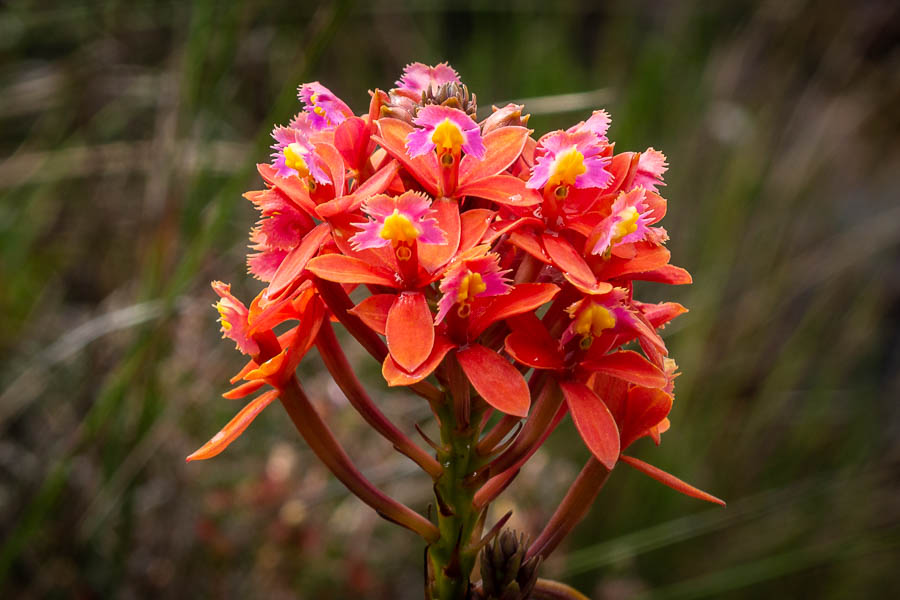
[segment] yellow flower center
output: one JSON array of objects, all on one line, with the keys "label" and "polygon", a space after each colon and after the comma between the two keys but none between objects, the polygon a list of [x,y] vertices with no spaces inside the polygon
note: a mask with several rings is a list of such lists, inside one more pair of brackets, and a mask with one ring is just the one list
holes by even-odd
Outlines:
[{"label": "yellow flower center", "polygon": [[325,116],[326,112],[324,108],[320,106],[316,106],[313,110],[315,114],[316,114],[323,117]]},{"label": "yellow flower center", "polygon": [[411,221],[405,215],[401,214],[398,209],[394,209],[392,214],[385,218],[383,226],[379,234],[382,239],[390,240],[395,243],[399,243],[403,242],[407,243],[416,240],[419,235],[419,232]]},{"label": "yellow flower center", "polygon": [[463,304],[469,302],[479,294],[485,291],[487,287],[482,278],[480,273],[474,272],[468,272],[462,279],[457,295],[457,303]]},{"label": "yellow flower center", "polygon": [[552,186],[561,185],[574,185],[577,177],[586,172],[587,169],[584,163],[584,155],[573,146],[557,156],[553,171],[548,181],[548,185]]},{"label": "yellow flower center", "polygon": [[637,229],[637,222],[640,215],[634,207],[628,207],[623,210],[618,215],[621,220],[615,225],[613,233],[612,242],[616,243],[629,234],[634,233]]},{"label": "yellow flower center", "polygon": [[614,315],[606,308],[597,304],[591,303],[588,307],[579,312],[575,319],[574,329],[577,334],[584,336],[598,336],[606,329],[614,327],[616,322]]},{"label": "yellow flower center", "polygon": [[443,152],[448,152],[457,153],[463,144],[464,140],[463,134],[459,126],[447,118],[436,126],[431,136],[431,140],[439,150],[439,154]]},{"label": "yellow flower center", "polygon": [[226,311],[224,306],[221,301],[216,303],[216,308],[220,315],[220,322],[222,327],[225,332],[232,330],[232,324],[227,320]]},{"label": "yellow flower center", "polygon": [[302,156],[302,147],[297,143],[292,143],[284,148],[283,152],[285,159],[285,164],[287,167],[295,170],[301,178],[309,176],[309,171],[306,163]]}]

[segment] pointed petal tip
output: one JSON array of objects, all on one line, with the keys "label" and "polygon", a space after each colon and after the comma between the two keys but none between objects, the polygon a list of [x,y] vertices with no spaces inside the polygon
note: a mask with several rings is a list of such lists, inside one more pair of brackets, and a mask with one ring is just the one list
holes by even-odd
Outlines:
[{"label": "pointed petal tip", "polygon": [[644,461],[622,454],[620,456],[621,461],[661,483],[687,496],[702,500],[725,507],[726,502],[719,498],[701,490],[689,484],[669,473]]}]

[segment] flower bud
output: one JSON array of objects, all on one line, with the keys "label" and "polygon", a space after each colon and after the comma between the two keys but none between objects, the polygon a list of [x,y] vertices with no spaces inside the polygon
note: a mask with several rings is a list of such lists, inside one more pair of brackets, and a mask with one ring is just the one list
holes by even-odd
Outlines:
[{"label": "flower bud", "polygon": [[502,108],[493,107],[493,113],[481,122],[482,134],[485,135],[496,129],[507,126],[526,126],[528,120],[530,115],[523,115],[522,112],[524,105],[519,105],[510,103]]},{"label": "flower bud", "polygon": [[540,557],[535,556],[523,563],[527,547],[524,535],[518,536],[513,531],[505,530],[483,549],[481,556],[482,594],[483,600],[527,600],[537,580],[537,568],[540,562]]}]

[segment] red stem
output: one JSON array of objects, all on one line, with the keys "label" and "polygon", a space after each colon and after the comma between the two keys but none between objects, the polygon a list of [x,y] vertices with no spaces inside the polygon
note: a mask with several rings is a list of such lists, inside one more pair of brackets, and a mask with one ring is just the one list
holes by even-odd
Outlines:
[{"label": "red stem", "polygon": [[490,472],[499,474],[512,467],[530,452],[534,451],[533,446],[540,441],[542,436],[550,425],[563,401],[562,395],[554,381],[548,380],[543,387],[524,426],[514,442],[507,450],[490,463]]},{"label": "red stem", "polygon": [[585,516],[609,476],[610,471],[595,458],[591,456],[542,532],[529,548],[526,554],[525,561],[535,556],[541,556],[544,560]]},{"label": "red stem", "polygon": [[509,415],[504,415],[482,439],[476,448],[480,456],[486,456],[493,452],[503,439],[521,420],[521,418]]},{"label": "red stem", "polygon": [[393,444],[394,448],[411,459],[433,478],[439,477],[443,469],[433,457],[417,445],[391,422],[376,406],[353,371],[338,341],[330,324],[326,322],[322,325],[316,340],[317,347],[326,367],[351,404],[372,427]]},{"label": "red stem", "polygon": [[383,362],[388,353],[387,346],[376,333],[367,326],[355,315],[347,312],[355,306],[340,284],[316,278],[316,287],[326,304],[332,312],[351,334],[378,362]]},{"label": "red stem", "polygon": [[456,352],[451,352],[444,361],[450,391],[453,399],[458,431],[465,431],[469,426],[471,418],[471,404],[470,383],[463,371],[456,357]]},{"label": "red stem", "polygon": [[518,461],[509,468],[488,480],[476,493],[474,500],[476,507],[483,507],[490,503],[501,493],[505,490],[518,474],[521,468],[541,446],[555,429],[567,412],[567,406],[561,404],[552,421],[539,438]]},{"label": "red stem", "polygon": [[282,404],[299,432],[316,455],[350,491],[388,520],[395,522],[417,533],[431,544],[440,537],[439,531],[432,523],[405,505],[389,497],[371,483],[359,472],[312,405],[293,374],[280,390],[280,399]]}]

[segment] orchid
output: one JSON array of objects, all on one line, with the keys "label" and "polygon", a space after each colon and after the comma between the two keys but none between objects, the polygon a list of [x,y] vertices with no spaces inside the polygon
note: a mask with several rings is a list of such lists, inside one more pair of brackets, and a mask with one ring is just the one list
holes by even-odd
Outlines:
[{"label": "orchid", "polygon": [[[688,496],[719,503],[716,498],[625,452],[646,437],[660,444],[674,400],[675,364],[659,331],[687,309],[674,302],[646,303],[636,298],[635,280],[678,285],[692,282],[688,272],[670,263],[666,231],[660,226],[668,203],[659,193],[668,164],[660,151],[618,152],[609,138],[610,115],[599,109],[571,127],[533,138],[524,105],[508,104],[478,122],[476,100],[449,65],[409,64],[391,91],[373,90],[367,111],[358,114],[318,81],[299,86],[303,109],[285,126],[275,126],[272,163],[257,165],[266,188],[244,195],[262,215],[250,234],[249,271],[266,285],[248,306],[234,296],[228,284],[213,282],[222,333],[250,360],[233,379],[226,398],[252,398],[225,427],[187,460],[209,459],[227,449],[268,405],[278,400],[312,451],[352,493],[387,519],[418,534],[426,543],[426,597],[436,600],[519,598],[522,590],[576,597],[568,587],[536,578],[539,564],[578,523],[611,473],[623,463]],[[295,370],[314,346],[339,389],[369,426],[431,477],[437,511],[426,517],[388,495],[359,471],[307,394]],[[530,540],[504,529],[506,516],[484,533],[489,508],[565,418],[571,418],[587,450],[588,462],[544,528]],[[337,323],[380,364],[385,386],[406,388],[426,402],[434,414],[439,440],[424,437],[424,448],[381,411],[353,369],[331,325]],[[501,573],[496,556],[518,557]],[[481,554],[482,582],[473,580],[477,555]]]},{"label": "orchid", "polygon": [[318,82],[314,82],[301,85],[298,92],[299,97],[304,104],[306,110],[310,117],[310,123],[315,130],[330,129],[339,125],[347,118],[353,116],[353,112],[346,104]]},{"label": "orchid", "polygon": [[448,83],[461,83],[456,71],[445,62],[432,67],[421,63],[412,63],[405,68],[401,77],[396,83],[397,89],[418,94],[431,90]]}]

